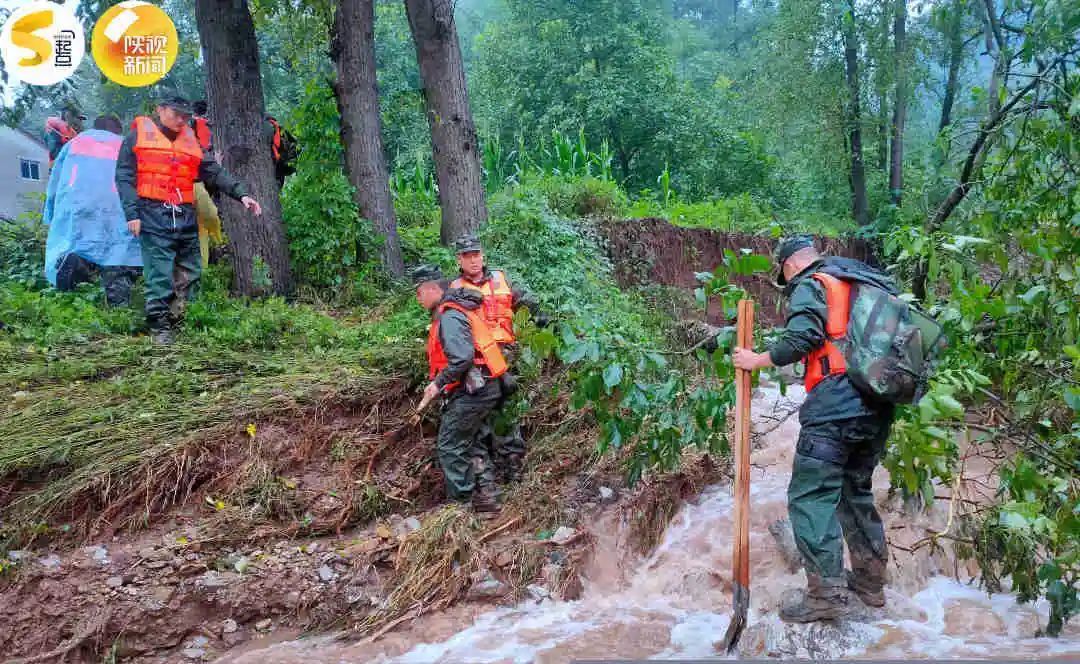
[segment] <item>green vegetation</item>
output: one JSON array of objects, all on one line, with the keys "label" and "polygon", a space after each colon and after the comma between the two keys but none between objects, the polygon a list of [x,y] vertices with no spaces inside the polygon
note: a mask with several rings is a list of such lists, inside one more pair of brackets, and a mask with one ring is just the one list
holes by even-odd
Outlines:
[{"label": "green vegetation", "polygon": [[[988,590],[1011,585],[1025,601],[1045,596],[1053,607],[1047,633],[1055,634],[1080,608],[1080,200],[1076,166],[1080,161],[1080,3],[1045,0],[941,0],[913,9],[904,0],[863,4],[848,0],[717,3],[697,0],[461,0],[456,18],[492,218],[483,232],[493,262],[530,286],[557,320],[544,331],[525,325],[523,413],[552,384],[600,425],[600,450],[621,450],[631,479],[676,462],[687,446],[723,450],[730,367],[725,353],[681,355],[666,343],[668,321],[614,281],[584,218],[663,217],[677,226],[769,234],[801,230],[827,235],[856,233],[870,241],[899,282],[947,325],[951,345],[928,396],[898,420],[886,462],[897,490],[929,502],[963,472],[960,441],[968,441],[992,459],[1002,481],[991,505],[957,507],[956,527],[944,535],[980,562]],[[300,283],[297,302],[233,300],[225,291],[228,275],[212,270],[176,351],[151,350],[137,314],[104,309],[94,287],[63,295],[43,287],[40,225],[0,224],[0,414],[0,476],[25,480],[2,525],[9,539],[63,526],[80,501],[102,504],[129,490],[138,472],[257,418],[296,412],[323,400],[361,399],[398,375],[419,381],[424,320],[407,289],[382,275],[371,225],[360,219],[342,163],[339,110],[329,85],[328,34],[332,2],[253,2],[268,107],[298,137],[302,153],[282,197],[292,265]],[[378,0],[375,30],[384,143],[406,263],[435,261],[450,269],[453,255],[438,243],[440,213],[419,73],[403,2]],[[147,93],[101,84],[90,58],[60,93],[23,89],[9,118],[35,133],[60,96],[75,94],[89,107],[131,114],[145,106]],[[184,45],[168,83],[188,92],[205,89],[190,0],[166,0]],[[728,276],[763,269],[762,261],[733,253],[702,288],[729,301],[739,296]],[[102,3],[82,2],[79,11],[91,16]]]}]

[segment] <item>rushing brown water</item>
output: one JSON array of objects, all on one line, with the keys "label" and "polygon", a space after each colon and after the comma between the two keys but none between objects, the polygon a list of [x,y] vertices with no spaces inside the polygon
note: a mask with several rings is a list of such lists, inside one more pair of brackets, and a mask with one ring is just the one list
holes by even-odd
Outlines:
[{"label": "rushing brown water", "polygon": [[[720,657],[714,643],[722,637],[729,621],[732,518],[732,501],[729,486],[712,486],[675,518],[656,551],[626,575],[614,569],[619,552],[597,547],[597,573],[579,602],[528,602],[471,616],[466,608],[423,619],[412,628],[372,644],[345,644],[326,638],[291,641],[248,650],[219,660],[222,664],[354,663],[509,662],[552,664],[590,658],[623,658],[652,659]],[[786,515],[786,490],[798,424],[794,416],[761,437],[752,456],[751,503],[751,608],[749,626],[740,643],[741,656],[907,658],[1080,657],[1080,629],[1070,625],[1059,639],[1033,638],[1048,614],[1046,604],[1018,605],[1011,594],[987,595],[960,575],[960,580],[945,575],[957,573],[948,557],[893,552],[886,609],[869,612],[864,620],[820,625],[788,626],[775,613],[784,590],[804,584],[803,572],[790,572],[767,526]],[[910,541],[924,535],[928,526],[940,528],[947,518],[938,505],[937,513],[914,520],[884,508],[890,541]],[[796,387],[784,398],[769,388],[755,395],[754,410],[762,431],[775,427],[768,414],[792,408],[803,395]],[[887,475],[880,469],[874,480],[881,507],[886,508]]]}]

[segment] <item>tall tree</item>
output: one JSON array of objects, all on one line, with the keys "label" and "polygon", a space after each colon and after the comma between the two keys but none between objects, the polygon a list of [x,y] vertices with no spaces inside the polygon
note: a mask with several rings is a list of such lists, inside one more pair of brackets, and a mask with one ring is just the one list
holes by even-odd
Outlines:
[{"label": "tall tree", "polygon": [[892,127],[889,179],[890,200],[895,205],[900,205],[903,191],[903,145],[908,101],[907,82],[907,42],[906,33],[907,11],[907,0],[894,0],[894,19],[893,26],[895,69],[895,88]]},{"label": "tall tree", "polygon": [[952,112],[955,101],[960,69],[962,64],[965,43],[962,35],[964,11],[966,0],[953,0],[951,6],[945,10],[943,31],[948,51],[946,64],[947,73],[938,128],[940,132],[952,123]]},{"label": "tall tree", "polygon": [[380,255],[383,266],[393,276],[404,276],[404,265],[390,189],[381,133],[382,129],[378,97],[374,37],[374,0],[340,0],[335,13],[331,36],[330,54],[337,70],[337,80],[333,85],[341,119],[341,136],[344,147],[346,172],[355,191],[355,199],[362,216],[370,221],[383,238]]},{"label": "tall tree", "polygon": [[461,235],[477,230],[487,219],[477,134],[469,103],[463,62],[454,19],[454,2],[450,0],[404,0],[418,59],[427,115],[432,137],[434,161],[442,211],[441,241],[448,245]]},{"label": "tall tree", "polygon": [[[284,295],[292,290],[293,284],[280,200],[269,143],[263,139],[265,108],[260,72],[258,47],[252,17],[246,0],[196,0],[195,11],[206,68],[209,111],[214,124],[215,146],[223,152],[223,166],[246,183],[252,195],[263,205],[262,217],[253,217],[229,198],[222,205],[234,270],[234,289],[243,295],[259,295],[268,291]],[[269,274],[269,289],[255,267],[258,261],[264,262]]]},{"label": "tall tree", "polygon": [[848,0],[842,16],[842,28],[844,43],[844,57],[848,94],[847,132],[850,155],[850,181],[853,219],[860,226],[866,226],[870,222],[863,155],[861,129],[862,118],[860,108],[860,85],[858,55],[859,45],[856,28],[856,21],[854,0]]}]

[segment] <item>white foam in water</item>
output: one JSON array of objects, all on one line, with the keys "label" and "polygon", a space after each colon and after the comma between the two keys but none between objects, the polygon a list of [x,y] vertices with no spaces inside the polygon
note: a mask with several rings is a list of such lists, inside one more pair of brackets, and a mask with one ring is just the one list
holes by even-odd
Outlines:
[{"label": "white foam in water", "polygon": [[[435,662],[564,662],[576,658],[620,658],[657,659],[721,657],[713,644],[724,636],[731,614],[730,584],[732,521],[732,499],[729,486],[713,486],[678,512],[655,551],[637,566],[628,583],[616,589],[588,586],[581,601],[532,603],[492,610],[443,642],[418,644],[399,656],[374,659],[383,664],[425,664]],[[934,576],[908,601],[890,587],[890,606],[872,622],[846,622],[836,626],[786,626],[775,613],[782,590],[803,584],[803,576],[789,572],[768,532],[768,524],[786,515],[786,488],[798,426],[795,416],[767,435],[753,454],[751,489],[751,606],[742,642],[743,656],[905,658],[1012,657],[1080,656],[1080,627],[1069,625],[1060,639],[1033,638],[1036,627],[1046,624],[1048,608],[1045,602],[1019,606],[1012,594],[989,595],[947,577]],[[259,658],[236,660],[258,664],[284,662],[361,661],[353,659],[319,658],[328,651],[310,642],[303,655],[281,659]],[[755,413],[772,412],[777,405],[792,407],[775,390],[760,390],[754,401]],[[789,396],[801,400],[802,389],[791,389]]]}]

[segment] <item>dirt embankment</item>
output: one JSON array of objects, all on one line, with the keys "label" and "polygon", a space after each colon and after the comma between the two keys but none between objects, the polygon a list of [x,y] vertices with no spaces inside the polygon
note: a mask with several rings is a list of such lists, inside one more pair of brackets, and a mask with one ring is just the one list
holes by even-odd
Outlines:
[{"label": "dirt embankment", "polygon": [[[694,273],[712,271],[722,262],[725,250],[739,251],[748,248],[759,254],[772,255],[776,240],[768,236],[677,227],[662,219],[648,218],[603,223],[602,228],[617,279],[621,285],[663,285],[691,291],[699,285]],[[735,282],[747,290],[758,304],[758,315],[763,322],[780,324],[784,321],[778,303],[781,293],[766,276],[740,277],[735,277]],[[875,261],[870,245],[863,240],[852,238],[817,238],[817,245],[824,253],[854,258],[871,263]],[[711,302],[708,310],[707,321],[714,324],[727,323],[717,302]],[[679,313],[700,316],[700,311],[694,311],[685,304],[676,308]]]},{"label": "dirt embankment", "polygon": [[[93,512],[79,511],[73,532],[93,534],[40,542],[8,553],[0,583],[0,662],[98,662],[102,661],[157,662],[207,661],[255,643],[294,637],[306,629],[351,628],[358,638],[408,626],[417,615],[465,601],[487,605],[532,596],[572,599],[581,592],[580,570],[588,563],[595,539],[585,525],[624,515],[638,538],[657,537],[684,493],[716,479],[719,470],[708,462],[627,491],[616,459],[593,456],[595,431],[579,414],[566,418],[565,403],[538,400],[528,427],[554,433],[533,432],[526,479],[518,486],[507,487],[506,507],[495,521],[478,520],[467,510],[444,505],[441,474],[433,457],[434,418],[421,427],[402,427],[412,404],[400,386],[386,398],[310,411],[288,419],[257,421],[252,434],[243,431],[228,450],[219,450],[212,472],[185,464],[176,474],[188,497],[170,510],[147,510],[137,500],[98,505]],[[162,459],[160,463],[178,465],[178,459]]]}]

